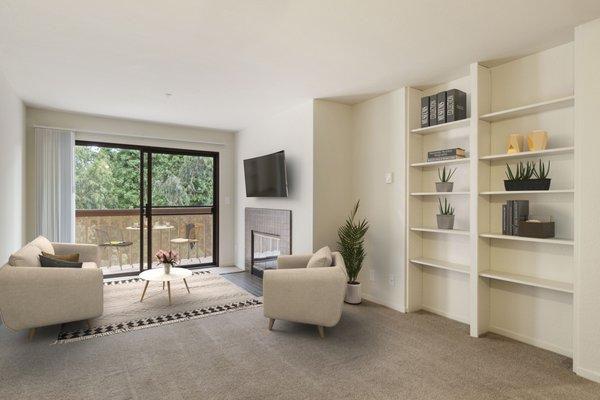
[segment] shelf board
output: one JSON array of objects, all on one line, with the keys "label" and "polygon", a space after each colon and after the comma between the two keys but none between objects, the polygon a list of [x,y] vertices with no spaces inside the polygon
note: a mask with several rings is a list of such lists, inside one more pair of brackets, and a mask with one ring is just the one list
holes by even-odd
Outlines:
[{"label": "shelf board", "polygon": [[414,163],[409,166],[413,167],[430,167],[455,164],[468,163],[470,159],[468,158],[461,158],[457,159],[439,161],[427,162]]},{"label": "shelf board", "polygon": [[545,279],[529,276],[492,270],[479,272],[479,276],[488,278],[520,284],[548,289],[568,293],[573,293],[574,289],[572,283],[558,281]]},{"label": "shelf board", "polygon": [[569,107],[574,105],[574,95],[542,102],[535,103],[523,106],[490,113],[480,116],[480,120],[491,122],[520,117],[526,115],[549,111]]},{"label": "shelf board", "polygon": [[452,263],[440,260],[425,258],[415,258],[409,260],[410,262],[431,267],[436,268],[453,271],[461,273],[470,274],[470,267],[467,265]]},{"label": "shelf board", "polygon": [[411,196],[439,196],[458,195],[469,195],[470,192],[466,191],[458,191],[456,192],[418,192],[410,193]]},{"label": "shelf board", "polygon": [[481,160],[490,160],[513,159],[524,158],[536,156],[544,156],[561,154],[574,153],[574,147],[561,147],[563,148],[558,148],[542,150],[538,151],[528,151],[510,154],[498,154],[485,156],[478,158]]},{"label": "shelf board", "polygon": [[505,240],[521,241],[528,242],[545,243],[549,244],[566,245],[573,246],[575,241],[568,239],[546,238],[538,238],[517,236],[507,235],[488,233],[484,233],[479,235],[480,237],[487,238]]},{"label": "shelf board", "polygon": [[411,130],[411,133],[424,135],[438,132],[446,130],[454,129],[464,127],[469,125],[471,119],[467,118],[460,120],[446,123],[427,127],[414,129]]},{"label": "shelf board", "polygon": [[574,193],[574,189],[563,189],[561,190],[536,190],[514,191],[490,191],[480,192],[480,195],[508,195],[529,194],[562,194],[560,193],[570,194]]},{"label": "shelf board", "polygon": [[469,231],[466,230],[448,229],[429,228],[425,227],[411,227],[410,230],[413,231],[425,232],[434,233],[453,234],[456,235],[469,235]]}]

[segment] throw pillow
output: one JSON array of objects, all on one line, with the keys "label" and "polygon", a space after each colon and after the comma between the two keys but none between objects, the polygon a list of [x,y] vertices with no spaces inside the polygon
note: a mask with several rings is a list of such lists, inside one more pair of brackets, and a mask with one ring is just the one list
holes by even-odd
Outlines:
[{"label": "throw pillow", "polygon": [[307,268],[311,268],[330,267],[332,264],[332,256],[330,248],[327,246],[320,249],[316,252],[313,255],[310,259],[307,265]]},{"label": "throw pillow", "polygon": [[28,244],[16,252],[12,254],[9,259],[9,263],[11,266],[36,267],[41,267],[38,256],[41,255],[41,250],[36,245]]},{"label": "throw pillow", "polygon": [[37,247],[43,252],[49,253],[50,254],[54,254],[54,248],[52,244],[48,239],[43,236],[39,236],[33,240],[33,241],[29,243]]},{"label": "throw pillow", "polygon": [[69,254],[59,255],[42,252],[42,256],[53,259],[58,260],[73,262],[79,262],[79,257],[80,257],[79,253]]},{"label": "throw pillow", "polygon": [[42,267],[59,268],[81,268],[83,264],[82,262],[75,262],[60,260],[54,258],[46,257],[40,254],[39,258]]}]

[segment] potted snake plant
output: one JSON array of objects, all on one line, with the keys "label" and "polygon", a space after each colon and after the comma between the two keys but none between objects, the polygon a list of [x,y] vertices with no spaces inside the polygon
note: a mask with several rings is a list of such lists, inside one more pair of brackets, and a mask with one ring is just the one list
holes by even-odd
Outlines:
[{"label": "potted snake plant", "polygon": [[368,222],[365,218],[360,221],[354,221],[359,208],[360,201],[357,201],[351,212],[343,225],[338,230],[338,234],[339,240],[338,244],[339,250],[344,260],[348,277],[347,285],[346,289],[345,302],[351,304],[360,304],[362,300],[361,293],[361,286],[357,279],[366,255],[364,247],[364,238],[369,228]]},{"label": "potted snake plant", "polygon": [[438,229],[453,229],[454,223],[454,209],[445,197],[443,205],[440,198],[438,198],[439,207],[439,214],[437,214],[437,221]]},{"label": "potted snake plant", "polygon": [[445,165],[441,171],[438,167],[438,174],[439,182],[436,182],[436,192],[453,192],[453,183],[451,180],[454,175],[456,171],[456,167],[455,169],[450,168],[447,170]]}]

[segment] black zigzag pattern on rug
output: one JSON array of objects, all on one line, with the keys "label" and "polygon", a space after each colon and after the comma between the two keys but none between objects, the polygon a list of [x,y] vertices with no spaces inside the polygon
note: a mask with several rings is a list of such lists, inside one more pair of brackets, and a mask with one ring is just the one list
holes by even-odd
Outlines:
[{"label": "black zigzag pattern on rug", "polygon": [[257,299],[252,299],[242,302],[238,302],[222,305],[196,309],[193,310],[161,315],[154,317],[139,319],[126,322],[95,327],[88,329],[80,329],[68,332],[60,332],[55,343],[64,343],[125,332],[150,327],[184,321],[246,308],[262,305],[262,301]]},{"label": "black zigzag pattern on rug", "polygon": [[[142,279],[138,277],[133,277],[135,278],[131,278],[119,280],[104,281],[104,285],[107,286],[132,283],[137,283],[142,281]],[[193,275],[198,275],[211,274],[211,272],[209,271],[193,271]]]}]

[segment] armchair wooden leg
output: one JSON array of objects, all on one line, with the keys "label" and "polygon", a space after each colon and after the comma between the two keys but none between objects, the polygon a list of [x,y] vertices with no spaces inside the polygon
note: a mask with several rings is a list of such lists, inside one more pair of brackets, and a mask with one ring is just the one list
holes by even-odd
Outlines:
[{"label": "armchair wooden leg", "polygon": [[317,326],[319,335],[322,339],[325,338],[325,334],[324,327],[322,326]]},{"label": "armchair wooden leg", "polygon": [[275,322],[275,319],[271,318],[269,318],[269,322],[268,329],[271,330],[272,330],[274,322]]},{"label": "armchair wooden leg", "polygon": [[92,320],[87,319],[89,320],[85,320],[86,325],[88,329],[91,329],[92,328],[91,321]]},{"label": "armchair wooden leg", "polygon": [[31,341],[34,337],[36,332],[36,328],[33,328],[29,329],[28,337],[28,341]]}]

